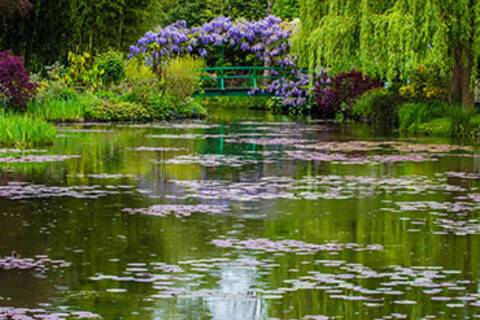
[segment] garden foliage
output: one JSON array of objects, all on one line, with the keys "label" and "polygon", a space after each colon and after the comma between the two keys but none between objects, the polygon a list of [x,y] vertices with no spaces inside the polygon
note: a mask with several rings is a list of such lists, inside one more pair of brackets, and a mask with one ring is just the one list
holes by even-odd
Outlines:
[{"label": "garden foliage", "polygon": [[16,108],[24,108],[29,100],[33,97],[35,93],[36,85],[30,80],[30,76],[24,65],[23,59],[8,52],[4,51],[0,53],[0,95],[4,95],[4,99],[7,104]]},{"label": "garden foliage", "polygon": [[351,108],[356,99],[365,92],[372,89],[382,87],[382,83],[375,79],[369,77],[356,70],[351,70],[353,71],[338,74],[334,77],[329,77],[326,75],[321,76],[317,82],[314,91],[316,106],[315,112],[324,118],[333,118],[340,113],[347,117],[351,115]]}]

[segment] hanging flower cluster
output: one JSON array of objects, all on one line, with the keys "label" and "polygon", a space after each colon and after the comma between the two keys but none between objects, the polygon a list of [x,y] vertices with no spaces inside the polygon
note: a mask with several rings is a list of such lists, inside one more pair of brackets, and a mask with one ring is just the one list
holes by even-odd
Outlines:
[{"label": "hanging flower cluster", "polygon": [[[179,21],[154,32],[147,32],[135,45],[130,47],[130,57],[143,57],[147,64],[155,66],[171,57],[184,54],[194,54],[205,58],[210,54],[218,54],[218,47],[227,47],[238,50],[246,54],[252,54],[266,66],[282,68],[286,70],[296,70],[295,58],[289,54],[290,48],[289,40],[293,30],[292,25],[285,23],[279,18],[271,15],[261,20],[257,21],[240,20],[235,22],[226,17],[218,17],[198,27],[188,27],[185,21]],[[265,91],[283,97],[283,106],[288,107],[299,107],[306,103],[307,92],[305,88],[308,83],[308,77],[296,71],[285,73],[286,77],[269,84]]]}]

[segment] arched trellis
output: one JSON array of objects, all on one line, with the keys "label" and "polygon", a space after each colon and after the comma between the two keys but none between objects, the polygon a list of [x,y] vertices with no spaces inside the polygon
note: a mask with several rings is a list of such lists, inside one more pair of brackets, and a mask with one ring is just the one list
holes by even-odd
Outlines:
[{"label": "arched trellis", "polygon": [[[189,28],[183,20],[160,29],[156,32],[148,32],[134,45],[130,47],[130,57],[139,57],[155,69],[161,68],[162,64],[172,57],[187,54],[196,55],[205,58],[226,48],[256,59],[260,62],[261,66],[250,66],[246,71],[251,73],[246,75],[240,74],[232,76],[233,78],[246,77],[251,80],[253,92],[280,96],[284,98],[284,105],[300,106],[306,103],[306,91],[299,87],[306,84],[304,75],[300,75],[296,70],[295,58],[290,53],[290,38],[295,28],[295,24],[284,22],[275,16],[270,16],[258,21],[239,20],[234,22],[225,17],[219,17],[198,27]],[[216,77],[221,86],[228,78],[224,73],[230,71],[225,65],[216,65],[209,68],[219,68],[220,77]],[[258,86],[258,79],[270,79],[270,83],[262,89]],[[258,75],[259,67],[263,69],[264,74]],[[279,70],[289,70],[289,76]],[[239,68],[246,66],[233,66]]]}]

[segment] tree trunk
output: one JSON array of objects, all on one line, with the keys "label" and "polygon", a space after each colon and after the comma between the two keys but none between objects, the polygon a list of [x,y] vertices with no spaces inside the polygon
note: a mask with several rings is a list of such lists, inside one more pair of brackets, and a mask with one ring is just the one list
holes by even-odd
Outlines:
[{"label": "tree trunk", "polygon": [[474,108],[475,100],[475,89],[472,85],[471,80],[474,65],[471,53],[457,49],[455,56],[455,65],[453,68],[452,77],[449,86],[448,99],[450,103],[461,103],[466,110],[470,110]]}]

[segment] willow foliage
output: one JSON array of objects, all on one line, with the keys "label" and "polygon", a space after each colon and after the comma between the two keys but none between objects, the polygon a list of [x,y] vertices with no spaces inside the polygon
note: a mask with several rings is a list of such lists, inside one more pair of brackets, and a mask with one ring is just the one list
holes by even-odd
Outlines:
[{"label": "willow foliage", "polygon": [[406,79],[411,71],[419,65],[433,66],[440,77],[452,78],[452,95],[459,91],[465,100],[466,90],[471,95],[471,80],[477,78],[477,62],[480,57],[480,0],[301,0],[302,28],[294,41],[294,48],[299,53],[304,64],[313,67],[325,67],[334,73],[347,70],[355,67],[368,74],[391,80]]}]

